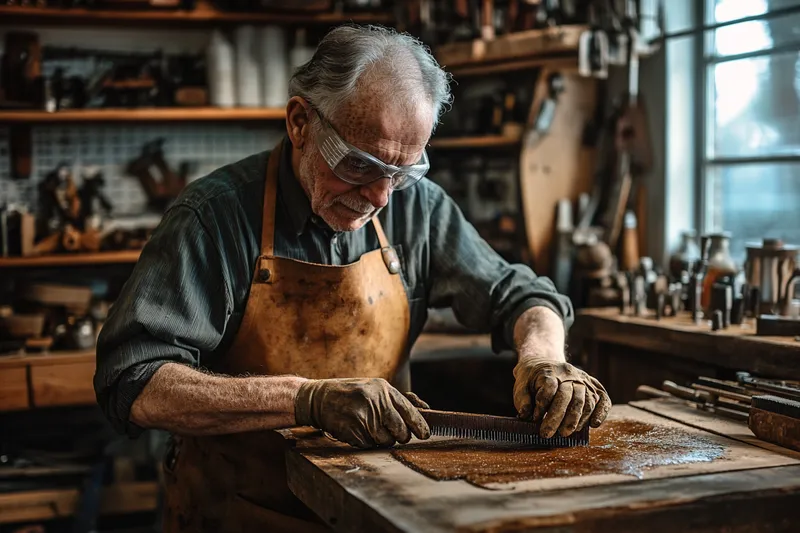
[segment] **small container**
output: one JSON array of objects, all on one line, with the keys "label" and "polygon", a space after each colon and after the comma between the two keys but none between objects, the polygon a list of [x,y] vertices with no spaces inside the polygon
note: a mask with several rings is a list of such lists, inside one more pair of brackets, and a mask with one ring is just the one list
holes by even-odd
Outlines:
[{"label": "small container", "polygon": [[701,256],[700,248],[696,240],[696,233],[693,229],[682,232],[680,245],[670,257],[669,262],[669,270],[670,276],[673,281],[679,281],[683,278],[683,274],[692,272],[695,264],[700,260]]},{"label": "small container", "polygon": [[730,255],[730,246],[731,232],[720,232],[708,234],[709,241],[708,264],[707,271],[703,281],[703,288],[702,307],[706,312],[710,312],[710,304],[712,289],[714,285],[722,278],[727,276],[734,277],[737,273],[739,269],[736,263]]}]

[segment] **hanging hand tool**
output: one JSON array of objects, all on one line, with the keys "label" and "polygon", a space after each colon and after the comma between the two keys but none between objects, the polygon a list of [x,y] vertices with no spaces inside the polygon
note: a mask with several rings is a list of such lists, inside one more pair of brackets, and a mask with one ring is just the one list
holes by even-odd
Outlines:
[{"label": "hanging hand tool", "polygon": [[590,26],[587,30],[582,33],[579,39],[579,73],[583,76],[604,79],[608,78],[608,65],[609,45],[608,36],[599,23],[598,19],[594,6],[590,6],[589,16]]},{"label": "hanging hand tool", "polygon": [[138,158],[129,163],[127,167],[127,172],[137,177],[142,185],[147,196],[151,207],[162,210],[179,194],[186,184],[188,169],[186,165],[182,164],[178,172],[173,171],[165,161],[163,149],[164,139],[157,139],[144,145]]}]

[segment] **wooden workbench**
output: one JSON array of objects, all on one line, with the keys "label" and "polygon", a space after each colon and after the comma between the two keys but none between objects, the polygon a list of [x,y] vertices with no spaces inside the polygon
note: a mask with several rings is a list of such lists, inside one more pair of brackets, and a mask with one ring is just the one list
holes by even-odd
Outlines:
[{"label": "wooden workbench", "polygon": [[680,384],[690,383],[699,376],[722,378],[733,378],[736,371],[746,371],[760,376],[787,379],[800,379],[800,343],[792,337],[764,337],[755,335],[755,324],[751,321],[719,331],[711,331],[710,322],[695,325],[688,314],[656,320],[654,316],[639,317],[620,314],[617,308],[579,310],[570,334],[571,353],[576,361],[603,382],[615,404],[634,400],[636,388],[644,383],[658,388],[667,378]]},{"label": "wooden workbench", "polygon": [[800,454],[758,441],[743,423],[719,419],[674,400],[651,400],[615,407],[610,416],[680,425],[683,430],[698,431],[725,447],[724,457],[710,462],[661,466],[645,471],[640,480],[630,475],[592,475],[524,481],[485,489],[460,480],[436,481],[403,465],[386,450],[356,450],[317,435],[290,431],[283,434],[295,443],[287,458],[288,482],[294,493],[336,531],[381,533],[386,532],[503,532],[507,531],[566,532],[709,532],[713,531],[758,532],[796,531],[800,518]]}]

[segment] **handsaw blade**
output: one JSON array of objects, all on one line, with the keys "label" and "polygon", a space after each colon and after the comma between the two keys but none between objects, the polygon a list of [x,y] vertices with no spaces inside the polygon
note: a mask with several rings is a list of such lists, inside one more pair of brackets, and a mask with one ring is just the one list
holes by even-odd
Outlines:
[{"label": "handsaw blade", "polygon": [[540,424],[529,422],[512,417],[432,410],[428,409],[419,409],[428,424],[433,435],[481,440],[510,442],[528,446],[534,446],[548,448],[556,448],[582,446],[589,445],[589,425],[566,437],[557,435],[550,438],[544,438],[539,435]]}]

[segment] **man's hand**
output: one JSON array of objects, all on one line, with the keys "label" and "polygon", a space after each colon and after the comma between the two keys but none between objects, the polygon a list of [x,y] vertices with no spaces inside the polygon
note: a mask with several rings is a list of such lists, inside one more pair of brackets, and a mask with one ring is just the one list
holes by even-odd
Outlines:
[{"label": "man's hand", "polygon": [[[430,430],[426,422],[413,403],[385,380],[377,378],[368,378],[347,379],[309,380],[301,385],[295,401],[295,417],[298,425],[310,425],[325,431],[338,440],[360,448],[368,448],[378,446],[391,446],[396,442],[407,443],[413,434],[422,440],[430,437]],[[424,404],[414,396],[414,400]]]},{"label": "man's hand", "polygon": [[514,395],[514,404],[521,418],[528,419],[532,417],[535,422],[541,421],[540,435],[548,439],[557,433],[562,436],[566,436],[584,427],[587,422],[593,427],[599,426],[605,419],[611,406],[611,401],[605,389],[599,381],[585,372],[566,362],[545,358],[528,357],[520,359],[513,372],[515,378]]}]

